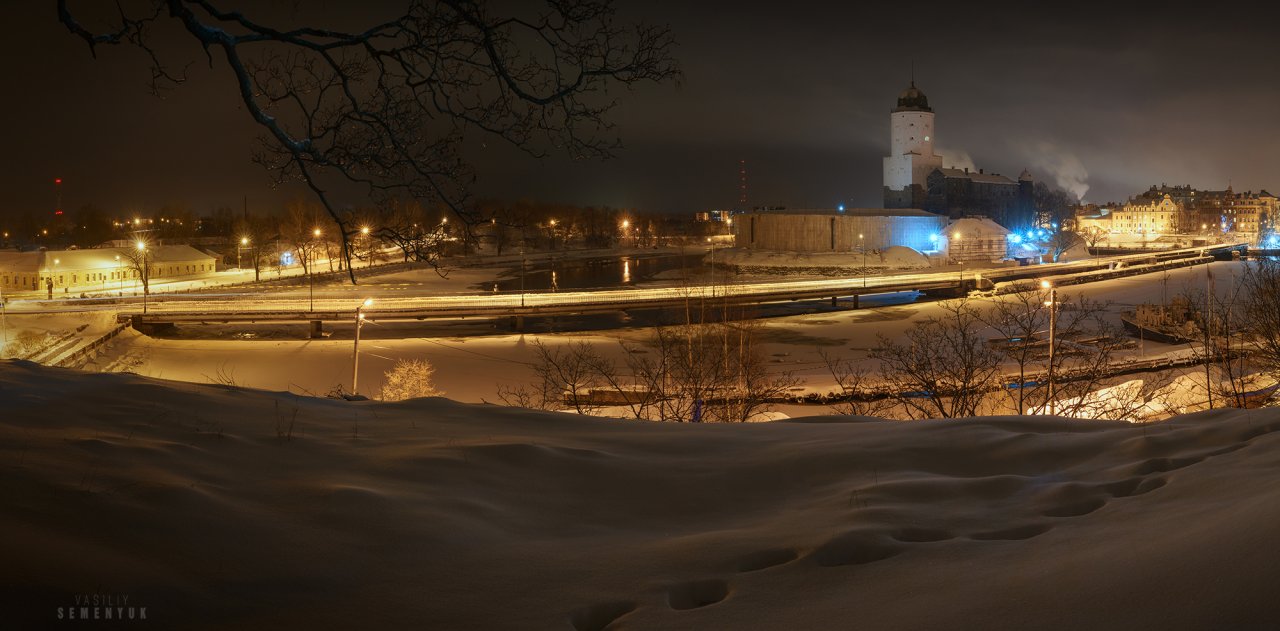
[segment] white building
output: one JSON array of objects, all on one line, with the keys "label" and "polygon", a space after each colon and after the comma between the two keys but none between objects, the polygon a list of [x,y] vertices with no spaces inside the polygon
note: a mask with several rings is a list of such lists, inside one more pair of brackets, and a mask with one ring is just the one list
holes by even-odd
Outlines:
[{"label": "white building", "polygon": [[986,217],[967,217],[955,221],[947,226],[945,235],[948,258],[960,262],[994,262],[1004,260],[1008,254],[1008,239],[1010,231]]},{"label": "white building", "polygon": [[925,208],[928,190],[927,179],[930,173],[943,167],[942,157],[934,153],[934,112],[929,106],[926,96],[912,82],[910,87],[898,96],[897,107],[891,112],[891,144],[890,155],[884,158],[884,203],[887,208]]}]

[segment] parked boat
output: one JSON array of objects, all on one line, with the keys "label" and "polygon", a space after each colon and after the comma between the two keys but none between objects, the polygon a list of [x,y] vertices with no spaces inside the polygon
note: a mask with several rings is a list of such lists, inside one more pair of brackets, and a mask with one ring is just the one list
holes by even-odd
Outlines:
[{"label": "parked boat", "polygon": [[1130,335],[1148,340],[1170,344],[1181,344],[1199,339],[1201,335],[1200,327],[1194,318],[1190,302],[1184,297],[1175,297],[1170,305],[1154,305],[1148,304],[1138,305],[1134,311],[1121,312],[1121,320],[1126,330]]}]

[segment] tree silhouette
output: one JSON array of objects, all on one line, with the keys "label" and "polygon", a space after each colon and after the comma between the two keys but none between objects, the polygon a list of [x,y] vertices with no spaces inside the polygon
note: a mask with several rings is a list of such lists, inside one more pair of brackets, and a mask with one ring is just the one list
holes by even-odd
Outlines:
[{"label": "tree silhouette", "polygon": [[[671,53],[674,42],[668,27],[645,25],[620,26],[609,0],[547,0],[539,12],[526,15],[495,15],[486,4],[470,0],[407,0],[400,14],[350,32],[312,26],[279,26],[259,4],[243,11],[227,8],[219,0],[153,0],[88,6],[73,12],[67,0],[58,0],[58,20],[96,52],[102,45],[128,45],[142,49],[151,61],[151,90],[158,92],[186,81],[185,71],[174,71],[160,45],[162,28],[174,29],[198,43],[211,67],[218,57],[232,73],[244,108],[263,132],[256,158],[280,182],[299,179],[315,195],[339,230],[343,258],[351,261],[353,240],[360,228],[351,212],[337,204],[331,191],[345,183],[358,185],[379,204],[398,198],[446,205],[468,231],[482,220],[471,202],[472,169],[459,153],[462,143],[473,134],[498,138],[535,157],[560,149],[575,158],[608,158],[620,143],[605,136],[613,128],[607,117],[616,101],[604,92],[609,85],[669,81],[680,75]],[[84,24],[110,24],[96,33]]]}]

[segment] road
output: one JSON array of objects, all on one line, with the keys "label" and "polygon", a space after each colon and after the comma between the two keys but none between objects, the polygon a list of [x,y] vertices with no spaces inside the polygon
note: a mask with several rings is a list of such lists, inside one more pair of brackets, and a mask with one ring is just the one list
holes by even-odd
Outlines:
[{"label": "road", "polygon": [[[1103,257],[1069,263],[985,270],[932,272],[811,280],[787,280],[714,285],[585,290],[561,292],[508,292],[449,294],[428,293],[403,287],[368,285],[317,288],[312,301],[307,287],[244,289],[219,293],[157,294],[145,299],[146,322],[167,322],[290,320],[343,320],[351,317],[356,307],[370,297],[374,304],[365,311],[369,319],[416,319],[438,317],[533,316],[682,306],[692,301],[712,301],[718,304],[747,304],[854,296],[913,290],[917,291],[969,289],[1006,280],[1059,277],[1084,272],[1145,264],[1155,259],[1194,258],[1204,255],[1203,247],[1166,252]],[[55,313],[93,311],[143,312],[143,297],[107,297],[50,301],[30,300],[14,301],[9,307],[10,313]]]}]

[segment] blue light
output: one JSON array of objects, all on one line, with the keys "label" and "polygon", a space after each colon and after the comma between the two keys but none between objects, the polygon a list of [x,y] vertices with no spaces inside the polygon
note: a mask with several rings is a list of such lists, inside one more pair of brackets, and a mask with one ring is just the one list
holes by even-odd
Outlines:
[{"label": "blue light", "polygon": [[1051,227],[1056,230],[1059,226],[1057,223],[1053,223],[1052,222]]},{"label": "blue light", "polygon": [[1016,233],[1012,233],[1008,235],[1008,240],[1015,244],[1021,243],[1022,237]]},{"label": "blue light", "polygon": [[929,237],[929,241],[933,243],[937,243],[939,240],[939,235],[935,233],[936,234],[930,234]]},{"label": "blue light", "polygon": [[1034,240],[1036,235],[1034,231],[1029,231],[1026,236],[1027,241],[1032,241]]},{"label": "blue light", "polygon": [[845,211],[845,207],[843,204],[839,204],[836,209],[840,212],[844,212]]},{"label": "blue light", "polygon": [[293,256],[292,252],[283,252],[280,257],[280,261],[282,266],[288,266],[293,264]]}]

